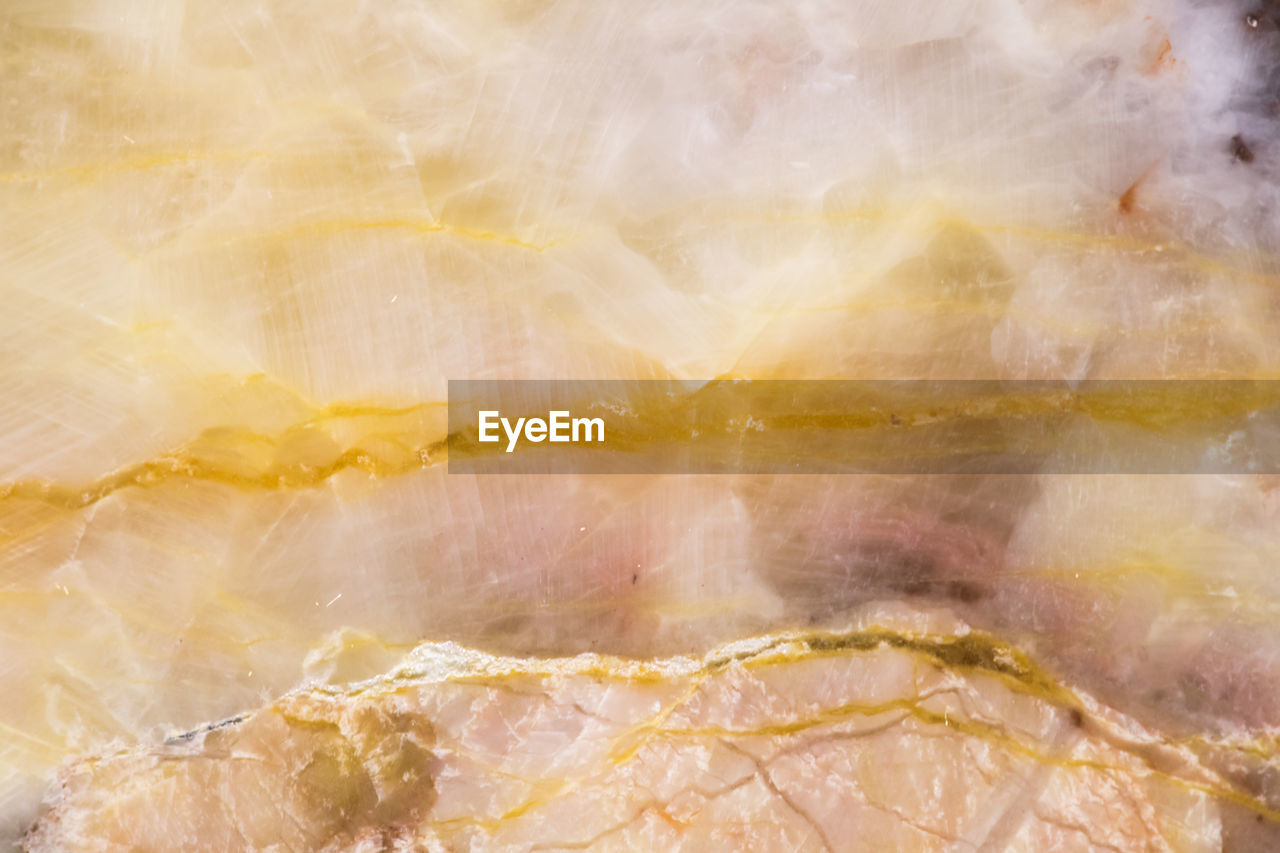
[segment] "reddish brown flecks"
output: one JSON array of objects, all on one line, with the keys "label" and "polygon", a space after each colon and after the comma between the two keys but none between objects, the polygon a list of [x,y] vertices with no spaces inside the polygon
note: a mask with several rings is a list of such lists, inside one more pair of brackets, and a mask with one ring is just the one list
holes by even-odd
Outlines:
[{"label": "reddish brown flecks", "polygon": [[1136,192],[1138,187],[1139,181],[1135,181],[1120,197],[1118,203],[1119,208],[1122,213],[1132,213],[1136,202]]},{"label": "reddish brown flecks", "polygon": [[1155,170],[1156,163],[1152,163],[1142,174],[1138,176],[1120,196],[1118,202],[1118,208],[1122,214],[1132,214],[1137,207],[1137,198],[1139,189],[1149,176]]},{"label": "reddish brown flecks", "polygon": [[1158,46],[1151,67],[1152,72],[1156,72],[1166,67],[1170,67],[1175,61],[1172,56],[1172,45],[1168,38],[1164,37]]},{"label": "reddish brown flecks", "polygon": [[1118,202],[1118,206],[1121,213],[1126,214],[1132,214],[1138,206],[1137,201],[1138,191],[1144,180],[1146,174],[1145,172],[1140,176],[1120,195]]},{"label": "reddish brown flecks", "polygon": [[1237,161],[1248,164],[1253,162],[1254,158],[1254,154],[1251,148],[1246,144],[1241,135],[1237,134],[1232,137],[1231,142],[1231,150],[1232,154]]},{"label": "reddish brown flecks", "polygon": [[1138,65],[1145,74],[1154,75],[1172,70],[1178,63],[1173,52],[1173,46],[1166,30],[1158,21],[1148,17],[1148,37],[1141,49],[1138,59]]}]

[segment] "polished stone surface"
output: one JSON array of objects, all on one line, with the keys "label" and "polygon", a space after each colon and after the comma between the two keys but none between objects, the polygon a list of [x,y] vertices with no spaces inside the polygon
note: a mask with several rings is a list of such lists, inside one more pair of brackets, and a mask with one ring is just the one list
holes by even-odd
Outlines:
[{"label": "polished stone surface", "polygon": [[[1274,6],[1196,0],[805,2],[598,0],[443,2],[12,0],[0,5],[0,840],[38,849],[199,850],[531,849],[1272,850],[1280,846],[1280,480],[1264,476],[470,477],[445,472],[448,378],[1280,378],[1280,39]],[[937,656],[918,646],[980,635],[1022,668],[1011,674],[991,654]],[[884,631],[874,648],[815,642]],[[713,667],[724,642],[758,651]]]}]

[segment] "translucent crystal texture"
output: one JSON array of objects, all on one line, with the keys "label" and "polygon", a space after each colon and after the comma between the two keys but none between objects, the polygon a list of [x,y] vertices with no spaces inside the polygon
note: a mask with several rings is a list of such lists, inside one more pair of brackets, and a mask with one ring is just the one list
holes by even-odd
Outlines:
[{"label": "translucent crystal texture", "polygon": [[[1207,798],[1223,792],[1186,749],[1160,744],[1130,721],[1088,714],[1078,698],[1050,688],[1019,654],[977,634],[928,635],[884,629],[766,637],[717,649],[703,661],[685,658],[641,664],[594,656],[540,661],[497,659],[448,645],[425,645],[394,675],[339,691],[314,689],[290,695],[264,710],[145,752],[109,756],[69,767],[58,804],[29,841],[36,850],[214,849],[482,849],[937,849],[949,845],[1047,850],[1146,849],[1158,838],[1186,851],[1215,849]],[[209,809],[208,791],[216,791],[220,808]]]},{"label": "translucent crystal texture", "polygon": [[446,380],[536,378],[1280,379],[1280,13],[1274,4],[1169,0],[708,0],[378,0],[8,0],[0,8],[0,839],[33,850],[1280,850],[1280,480],[1273,476],[468,476],[446,472]]}]

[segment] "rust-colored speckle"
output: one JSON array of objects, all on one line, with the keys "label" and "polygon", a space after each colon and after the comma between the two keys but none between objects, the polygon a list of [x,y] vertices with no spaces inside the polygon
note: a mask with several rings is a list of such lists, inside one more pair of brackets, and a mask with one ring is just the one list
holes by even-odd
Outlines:
[{"label": "rust-colored speckle", "polygon": [[1137,196],[1140,188],[1155,168],[1156,163],[1152,163],[1143,173],[1136,178],[1120,196],[1118,202],[1118,208],[1122,214],[1132,214],[1137,207]]},{"label": "rust-colored speckle", "polygon": [[1140,179],[1129,186],[1121,195],[1118,202],[1118,206],[1121,212],[1127,214],[1133,212],[1136,202],[1136,195]]},{"label": "rust-colored speckle", "polygon": [[1251,148],[1246,144],[1241,135],[1237,134],[1231,138],[1231,152],[1233,156],[1237,161],[1248,164],[1253,162],[1254,158],[1254,154]]},{"label": "rust-colored speckle", "polygon": [[1178,60],[1174,56],[1172,43],[1163,28],[1154,27],[1155,31],[1143,52],[1143,69],[1146,74],[1154,75],[1170,71],[1178,64]]},{"label": "rust-colored speckle", "polygon": [[1166,36],[1161,41],[1157,48],[1153,64],[1153,70],[1163,65],[1167,62],[1171,62],[1172,44]]}]

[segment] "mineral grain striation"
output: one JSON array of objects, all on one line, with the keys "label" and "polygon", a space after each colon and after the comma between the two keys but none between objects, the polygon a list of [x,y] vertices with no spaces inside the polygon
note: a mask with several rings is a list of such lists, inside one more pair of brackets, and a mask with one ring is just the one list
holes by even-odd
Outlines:
[{"label": "mineral grain striation", "polygon": [[[1280,481],[1272,474],[474,476],[447,472],[448,379],[1280,379],[1280,9],[1270,0],[811,0],[479,0],[472,2],[273,0],[6,0],[0,11],[0,842],[30,851],[613,850],[1270,851],[1280,848]],[[1158,409],[1118,406],[1098,416],[1176,444]],[[962,406],[931,418],[967,431],[976,417]]]}]

